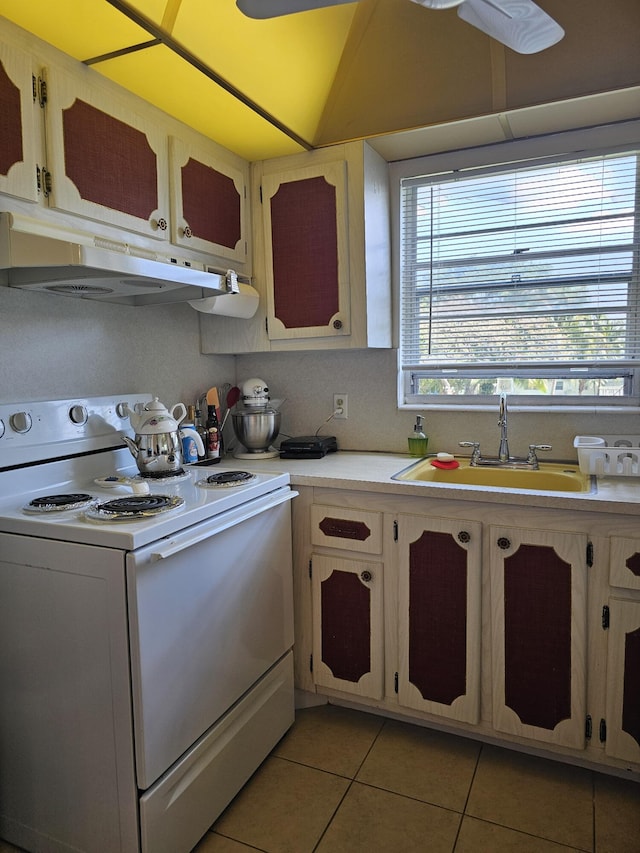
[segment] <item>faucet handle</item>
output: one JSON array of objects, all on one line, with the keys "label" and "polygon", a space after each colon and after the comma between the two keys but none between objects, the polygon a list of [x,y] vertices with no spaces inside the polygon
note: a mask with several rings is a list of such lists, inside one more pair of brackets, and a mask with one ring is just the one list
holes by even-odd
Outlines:
[{"label": "faucet handle", "polygon": [[529,444],[529,453],[527,459],[528,463],[537,465],[538,461],[536,452],[537,450],[544,451],[548,451],[552,450],[552,446],[547,444]]},{"label": "faucet handle", "polygon": [[471,465],[475,464],[480,457],[480,443],[475,441],[459,441],[459,447],[469,447],[473,448],[471,456]]}]

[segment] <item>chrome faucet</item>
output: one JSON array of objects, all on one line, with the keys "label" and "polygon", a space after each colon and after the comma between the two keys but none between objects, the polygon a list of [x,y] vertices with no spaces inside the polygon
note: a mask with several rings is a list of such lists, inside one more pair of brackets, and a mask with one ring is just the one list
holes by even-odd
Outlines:
[{"label": "chrome faucet", "polygon": [[508,440],[507,406],[506,394],[501,394],[500,399],[499,419],[498,423],[501,429],[500,436],[500,441],[498,455],[499,462],[508,462],[510,456]]},{"label": "chrome faucet", "polygon": [[546,444],[530,444],[528,457],[512,457],[509,450],[508,433],[507,400],[504,392],[500,397],[499,419],[498,424],[500,428],[500,443],[497,457],[485,457],[481,455],[479,442],[473,441],[460,441],[459,446],[464,447],[472,447],[470,462],[470,467],[483,466],[519,468],[537,470],[539,466],[536,450],[550,451],[552,447]]}]

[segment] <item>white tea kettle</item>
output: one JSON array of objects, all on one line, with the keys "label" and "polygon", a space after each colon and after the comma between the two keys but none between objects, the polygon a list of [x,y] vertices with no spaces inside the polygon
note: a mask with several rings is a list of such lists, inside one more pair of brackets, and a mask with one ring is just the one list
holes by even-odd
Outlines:
[{"label": "white tea kettle", "polygon": [[160,476],[177,472],[181,469],[183,459],[179,429],[179,425],[186,415],[186,408],[183,403],[177,403],[169,410],[155,397],[151,402],[137,412],[125,406],[124,410],[136,434],[133,440],[126,436],[121,436],[135,458],[139,472],[144,476]]}]

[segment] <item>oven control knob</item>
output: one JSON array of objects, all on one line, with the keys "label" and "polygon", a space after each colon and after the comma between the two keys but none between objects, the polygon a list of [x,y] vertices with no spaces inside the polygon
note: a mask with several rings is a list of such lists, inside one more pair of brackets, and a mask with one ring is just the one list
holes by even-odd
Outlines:
[{"label": "oven control knob", "polygon": [[5,426],[4,421],[0,419],[0,439],[3,435],[4,437],[5,430]]},{"label": "oven control knob", "polygon": [[11,429],[15,432],[22,434],[26,433],[32,428],[32,420],[31,415],[23,411],[21,412],[17,412],[11,415],[9,421]]},{"label": "oven control knob", "polygon": [[69,417],[72,423],[78,425],[83,425],[87,422],[88,418],[88,413],[86,407],[78,404],[71,407],[69,411]]}]

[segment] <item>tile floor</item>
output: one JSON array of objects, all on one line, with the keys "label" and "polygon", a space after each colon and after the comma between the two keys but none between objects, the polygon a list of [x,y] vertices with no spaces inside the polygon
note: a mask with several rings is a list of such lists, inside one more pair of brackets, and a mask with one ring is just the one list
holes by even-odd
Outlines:
[{"label": "tile floor", "polygon": [[[491,746],[353,710],[328,705],[299,711],[294,726],[191,853],[421,853],[640,853],[640,784]],[[0,853],[12,853],[17,849],[0,840]]]},{"label": "tile floor", "polygon": [[293,727],[192,853],[414,853],[590,853],[640,853],[640,784],[514,752],[364,713],[329,705],[300,711]]}]

